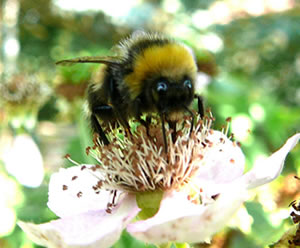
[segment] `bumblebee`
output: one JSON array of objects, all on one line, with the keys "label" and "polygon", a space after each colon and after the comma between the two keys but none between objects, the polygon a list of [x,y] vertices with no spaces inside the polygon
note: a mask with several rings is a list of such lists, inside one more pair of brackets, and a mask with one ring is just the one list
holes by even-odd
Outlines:
[{"label": "bumblebee", "polygon": [[181,118],[185,112],[192,116],[192,124],[194,119],[194,113],[189,109],[194,98],[198,98],[198,110],[201,117],[204,113],[203,102],[200,96],[195,95],[195,84],[198,69],[195,58],[191,49],[185,45],[162,35],[142,32],[138,32],[121,41],[115,48],[116,56],[99,56],[83,57],[59,61],[55,64],[64,65],[79,63],[99,63],[105,65],[101,67],[101,75],[98,81],[90,84],[87,90],[87,98],[90,115],[91,126],[94,132],[98,133],[104,144],[109,144],[109,141],[104,132],[101,123],[112,123],[117,122],[129,129],[128,120],[134,117],[147,127],[147,122],[140,117],[144,114],[157,113],[161,120],[163,138],[165,151],[167,151],[167,144],[165,130],[165,122],[168,122],[171,128],[175,129],[176,124],[175,121]]}]

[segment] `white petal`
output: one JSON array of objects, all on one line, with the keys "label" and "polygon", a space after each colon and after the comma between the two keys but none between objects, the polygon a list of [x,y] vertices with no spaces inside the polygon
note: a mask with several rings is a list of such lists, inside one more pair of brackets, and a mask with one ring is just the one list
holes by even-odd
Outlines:
[{"label": "white petal", "polygon": [[44,172],[43,161],[41,153],[39,148],[30,135],[26,134],[20,134],[15,137],[12,143],[8,148],[3,155],[3,158],[7,171],[17,179],[19,183],[25,186],[30,187],[38,187],[42,183],[44,176]]},{"label": "white petal", "polygon": [[121,203],[112,214],[108,214],[104,210],[98,211],[91,211],[74,216],[70,216],[43,224],[37,225],[30,223],[18,222],[19,226],[23,229],[34,242],[42,246],[60,248],[77,248],[81,247],[90,248],[103,248],[112,246],[119,238],[124,227],[135,217],[139,210],[136,204],[135,197],[127,194]]},{"label": "white petal", "polygon": [[62,168],[58,172],[53,174],[50,179],[49,186],[49,193],[48,206],[57,216],[62,217],[83,213],[91,210],[95,210],[106,209],[109,199],[110,195],[109,191],[102,190],[97,194],[93,188],[99,180],[95,175],[93,175],[89,169],[90,165],[83,165],[87,168],[83,169],[82,170],[82,166],[74,166],[66,169]]},{"label": "white petal", "polygon": [[269,157],[257,165],[251,170],[242,177],[241,180],[248,185],[248,189],[254,188],[267,183],[273,180],[279,176],[283,168],[284,162],[287,155],[296,145],[300,138],[300,133],[298,133],[288,139],[286,143],[277,151]]},{"label": "white petal", "polygon": [[241,205],[245,199],[246,195],[245,187],[242,185],[236,185],[234,184],[226,189],[226,192],[222,193],[214,203],[206,206],[194,204],[187,200],[187,196],[182,193],[175,192],[163,199],[158,213],[153,217],[149,219],[129,224],[126,230],[133,236],[145,242],[160,244],[172,241],[182,243],[186,242],[190,243],[201,242],[205,242],[211,238],[214,233],[221,229],[234,213]]},{"label": "white petal", "polygon": [[204,158],[200,161],[203,163],[200,167],[198,175],[199,181],[208,181],[217,184],[221,184],[230,182],[239,177],[243,174],[245,162],[245,158],[243,153],[238,145],[230,140],[222,133],[214,130],[207,138],[211,143],[211,145],[206,147],[203,154]]}]

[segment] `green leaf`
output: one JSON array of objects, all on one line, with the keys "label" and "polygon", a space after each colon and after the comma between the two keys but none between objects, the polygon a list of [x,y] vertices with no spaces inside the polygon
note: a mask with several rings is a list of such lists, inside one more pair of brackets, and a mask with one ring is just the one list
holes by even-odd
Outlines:
[{"label": "green leaf", "polygon": [[273,226],[269,220],[269,215],[263,210],[262,205],[256,202],[248,202],[245,204],[249,214],[253,217],[254,221],[252,225],[252,233],[251,235],[256,242],[258,244],[264,246],[264,245],[268,245],[279,239],[282,234],[283,230],[282,225],[277,226]]}]

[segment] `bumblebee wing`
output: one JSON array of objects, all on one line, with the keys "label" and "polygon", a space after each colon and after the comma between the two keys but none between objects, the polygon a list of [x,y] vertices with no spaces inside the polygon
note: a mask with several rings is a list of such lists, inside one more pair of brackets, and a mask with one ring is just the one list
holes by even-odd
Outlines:
[{"label": "bumblebee wing", "polygon": [[114,56],[84,56],[86,57],[81,57],[70,59],[69,59],[58,61],[54,64],[58,65],[67,66],[79,63],[96,63],[110,65],[118,65],[120,64],[120,60],[118,57]]}]

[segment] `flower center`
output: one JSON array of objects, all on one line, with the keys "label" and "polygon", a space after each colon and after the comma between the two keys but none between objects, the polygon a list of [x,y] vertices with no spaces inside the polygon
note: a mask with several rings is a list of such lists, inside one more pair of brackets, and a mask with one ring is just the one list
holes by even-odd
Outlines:
[{"label": "flower center", "polygon": [[106,189],[115,190],[119,190],[132,193],[154,191],[166,191],[172,189],[178,190],[189,183],[199,169],[199,165],[204,156],[204,150],[212,144],[206,138],[212,130],[210,129],[213,119],[208,117],[204,120],[198,119],[194,129],[190,132],[190,118],[188,117],[182,122],[175,125],[177,130],[176,135],[172,134],[173,130],[167,131],[168,153],[163,152],[163,142],[160,125],[157,125],[156,120],[151,123],[148,130],[143,126],[138,126],[136,131],[128,136],[121,127],[108,132],[113,134],[110,145],[103,145],[97,137],[94,140],[94,148],[87,148],[87,153],[92,155],[99,163],[91,168],[96,174],[99,173],[105,178],[100,181]]}]

